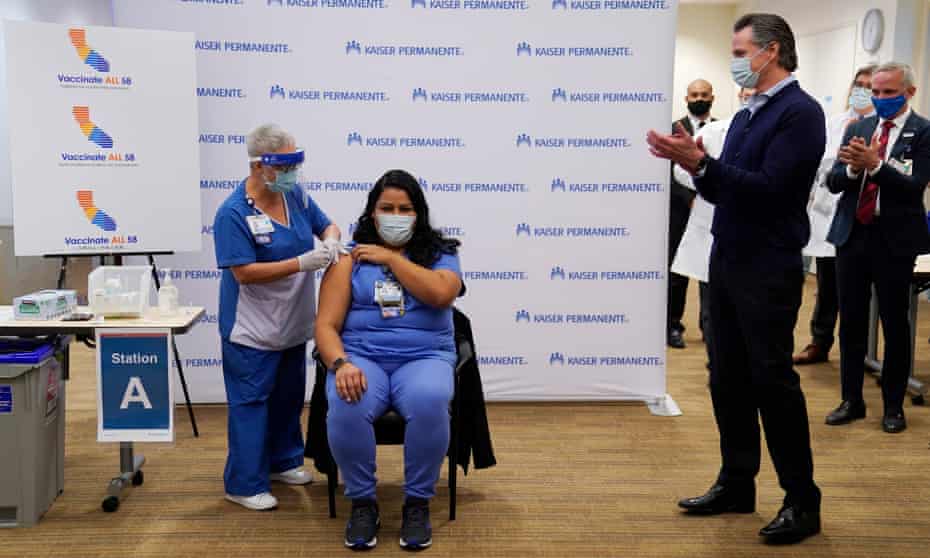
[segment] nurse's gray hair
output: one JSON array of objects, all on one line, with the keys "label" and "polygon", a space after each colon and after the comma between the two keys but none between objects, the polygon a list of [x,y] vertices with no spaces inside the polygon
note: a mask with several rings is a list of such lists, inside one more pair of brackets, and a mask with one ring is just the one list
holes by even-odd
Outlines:
[{"label": "nurse's gray hair", "polygon": [[267,153],[275,152],[289,145],[297,145],[293,136],[276,124],[268,123],[259,126],[250,132],[247,137],[247,148],[249,157],[257,157]]},{"label": "nurse's gray hair", "polygon": [[903,84],[906,89],[916,85],[916,79],[914,71],[912,67],[905,63],[891,61],[878,65],[872,75],[883,72],[891,72],[900,71],[902,72]]}]

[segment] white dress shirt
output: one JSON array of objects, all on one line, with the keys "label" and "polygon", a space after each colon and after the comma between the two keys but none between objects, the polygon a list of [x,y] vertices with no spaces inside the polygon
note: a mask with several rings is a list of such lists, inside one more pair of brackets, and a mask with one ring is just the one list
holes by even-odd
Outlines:
[{"label": "white dress shirt", "polygon": [[704,121],[705,125],[710,123],[710,113],[708,113],[703,120],[693,115],[689,112],[687,116],[689,120],[695,135],[702,128],[701,123]]},{"label": "white dress shirt", "polygon": [[[902,132],[906,122],[912,113],[912,109],[908,106],[907,110],[893,120],[895,126],[889,130],[889,137],[886,149],[885,156],[873,170],[868,171],[868,177],[874,176],[880,171],[884,164],[890,157],[894,147]],[[880,118],[873,135],[872,141],[876,142],[879,140],[885,119]],[[881,189],[879,188],[876,201],[875,216],[880,215],[881,199]],[[847,176],[851,179],[859,178],[860,174],[854,173],[847,164]],[[867,182],[866,177],[864,177],[860,186],[860,195]]]}]

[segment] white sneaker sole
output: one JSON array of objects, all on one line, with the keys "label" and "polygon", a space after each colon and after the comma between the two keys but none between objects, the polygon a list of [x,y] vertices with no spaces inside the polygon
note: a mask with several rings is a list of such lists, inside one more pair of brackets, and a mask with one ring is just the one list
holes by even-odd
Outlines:
[{"label": "white sneaker sole", "polygon": [[400,537],[399,543],[402,548],[417,549],[423,549],[427,548],[431,546],[432,540],[430,539],[424,543],[420,544],[412,545],[407,543],[404,538]]},{"label": "white sneaker sole", "polygon": [[277,503],[269,506],[258,506],[250,503],[243,499],[239,499],[232,495],[226,494],[225,497],[226,500],[237,504],[254,511],[268,511],[273,510],[277,508]]},{"label": "white sneaker sole", "polygon": [[360,544],[353,544],[348,541],[344,541],[345,547],[352,549],[369,549],[374,548],[377,544],[377,535],[372,540],[366,543]]}]

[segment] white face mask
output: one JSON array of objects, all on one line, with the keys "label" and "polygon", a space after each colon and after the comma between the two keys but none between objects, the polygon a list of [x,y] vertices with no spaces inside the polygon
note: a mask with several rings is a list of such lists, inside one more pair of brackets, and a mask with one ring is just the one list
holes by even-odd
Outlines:
[{"label": "white face mask", "polygon": [[750,57],[739,57],[731,59],[731,73],[735,83],[741,87],[748,88],[755,88],[760,78],[761,73],[772,60],[767,61],[757,72],[752,72],[751,65],[753,59],[765,50],[766,47],[761,49]]},{"label": "white face mask", "polygon": [[381,238],[388,244],[395,247],[403,246],[412,238],[414,230],[414,226],[416,218],[414,215],[397,215],[382,213],[376,213],[376,223],[378,232]]},{"label": "white face mask", "polygon": [[859,111],[872,108],[872,95],[871,90],[863,87],[854,87],[849,98],[849,103],[852,108]]}]

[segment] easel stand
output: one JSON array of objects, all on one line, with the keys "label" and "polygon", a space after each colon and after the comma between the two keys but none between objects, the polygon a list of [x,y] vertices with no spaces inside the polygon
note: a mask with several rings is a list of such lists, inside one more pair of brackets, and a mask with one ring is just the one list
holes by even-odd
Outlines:
[{"label": "easel stand", "polygon": [[[175,339],[172,335],[171,341],[174,358],[186,405],[194,437],[199,437],[199,432],[190,398],[187,384]],[[114,265],[123,266],[123,256],[146,256],[151,270],[156,292],[160,289],[160,281],[153,253],[130,253],[128,254],[95,254],[81,257],[99,257],[99,265],[105,265],[108,257],[112,258]],[[59,290],[64,288],[67,269],[68,258],[73,256],[45,256],[49,257],[61,257],[61,263],[57,285]],[[93,348],[93,343],[84,338],[85,343]],[[132,462],[131,454],[125,462]],[[166,252],[158,255],[166,255],[171,254]],[[121,454],[123,449],[121,443]]]}]

